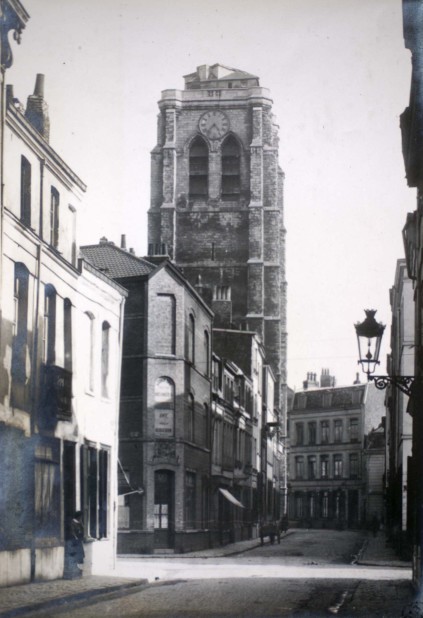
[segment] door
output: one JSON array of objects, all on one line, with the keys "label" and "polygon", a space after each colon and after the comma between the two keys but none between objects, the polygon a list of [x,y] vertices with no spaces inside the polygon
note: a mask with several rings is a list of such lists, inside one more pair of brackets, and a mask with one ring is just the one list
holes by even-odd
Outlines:
[{"label": "door", "polygon": [[154,547],[160,549],[173,548],[174,542],[174,473],[166,470],[160,470],[155,472],[155,486],[154,493],[155,497],[154,504]]}]

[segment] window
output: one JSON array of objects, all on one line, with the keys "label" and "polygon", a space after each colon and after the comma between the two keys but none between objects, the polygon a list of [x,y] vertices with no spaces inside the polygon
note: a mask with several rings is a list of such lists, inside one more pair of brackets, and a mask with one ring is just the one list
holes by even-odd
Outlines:
[{"label": "window", "polygon": [[231,300],[231,287],[229,286],[214,286],[213,295],[213,300]]},{"label": "window", "polygon": [[334,440],[337,444],[338,443],[342,442],[342,428],[343,430],[342,424],[342,420],[335,420],[334,423]]},{"label": "window", "polygon": [[316,422],[309,422],[308,425],[308,430],[309,444],[311,445],[315,445],[316,443]]},{"label": "window", "polygon": [[20,208],[20,218],[23,224],[29,227],[31,224],[31,166],[28,160],[23,156],[21,158],[21,185]]},{"label": "window", "polygon": [[160,322],[160,327],[157,331],[157,337],[156,354],[175,355],[176,337],[176,302],[173,295],[162,294],[158,294],[157,299],[158,304],[157,311],[161,317]]},{"label": "window", "polygon": [[11,370],[13,385],[18,386],[16,384],[25,385],[27,377],[27,370],[26,365],[28,338],[28,292],[29,270],[21,263],[16,263],[14,277],[14,306],[13,329],[12,362]]},{"label": "window", "polygon": [[190,313],[188,320],[188,339],[187,343],[188,347],[188,361],[195,363],[195,321],[194,316]]},{"label": "window", "polygon": [[295,458],[296,470],[296,478],[301,480],[304,476],[304,461],[303,456],[298,456]]},{"label": "window", "polygon": [[35,508],[34,519],[35,528],[38,536],[43,537],[60,537],[60,470],[59,466],[60,458],[60,445],[58,440],[45,438],[40,438],[35,448],[35,469],[34,504]]},{"label": "window", "polygon": [[102,336],[101,359],[101,381],[102,397],[108,398],[108,386],[109,364],[109,356],[110,336],[109,337],[110,330],[110,324],[105,320],[102,325]]},{"label": "window", "polygon": [[222,199],[236,199],[240,193],[240,149],[236,140],[233,136],[229,136],[225,141],[222,147]]},{"label": "window", "polygon": [[72,305],[70,300],[67,297],[64,301],[64,367],[67,371],[72,372]]},{"label": "window", "polygon": [[186,406],[185,415],[185,433],[186,439],[192,442],[194,441],[195,431],[195,403],[193,395],[189,394]]},{"label": "window", "polygon": [[355,442],[358,441],[358,419],[356,418],[351,418],[349,422],[349,437],[351,442]]},{"label": "window", "polygon": [[204,356],[204,371],[207,378],[210,374],[210,339],[208,331],[204,331],[204,340],[203,338],[204,350],[203,352]]},{"label": "window", "polygon": [[351,453],[349,456],[349,475],[351,479],[355,479],[359,478],[359,466],[358,453]]},{"label": "window", "polygon": [[321,443],[324,444],[329,443],[330,432],[329,431],[329,421],[321,421]]},{"label": "window", "polygon": [[196,528],[196,473],[187,471],[185,477],[185,522],[186,528]]},{"label": "window", "polygon": [[316,477],[316,457],[314,456],[309,456],[308,459],[308,479],[315,479]]},{"label": "window", "polygon": [[57,249],[59,242],[59,207],[60,197],[58,191],[53,187],[51,188],[50,205],[50,245]]},{"label": "window", "polygon": [[212,383],[213,389],[216,393],[217,392],[222,389],[222,380],[221,363],[219,360],[213,359],[213,364],[212,362],[213,368]]},{"label": "window", "polygon": [[175,401],[175,387],[173,381],[166,377],[162,377],[156,380],[154,390],[154,397],[155,401],[154,406],[154,431],[157,436],[166,437],[174,437],[174,423]]},{"label": "window", "polygon": [[320,458],[320,477],[321,479],[325,479],[329,478],[329,459],[327,455],[321,455]]},{"label": "window", "polygon": [[49,285],[45,286],[44,311],[43,346],[43,359],[46,364],[53,365],[55,364],[55,348],[56,326],[56,292],[53,286]]},{"label": "window", "polygon": [[86,334],[86,340],[88,344],[88,370],[86,376],[87,382],[86,387],[88,391],[92,393],[94,390],[94,323],[95,325],[94,316],[89,312],[85,312],[86,319],[86,323],[85,321],[87,331]]},{"label": "window", "polygon": [[303,445],[304,441],[304,430],[303,423],[296,423],[296,444],[299,445]]},{"label": "window", "polygon": [[207,198],[208,194],[208,147],[204,140],[198,136],[193,141],[190,148],[189,159],[189,198]]},{"label": "window", "polygon": [[334,466],[334,478],[342,478],[343,474],[343,462],[342,455],[338,454],[337,454],[333,456]]}]

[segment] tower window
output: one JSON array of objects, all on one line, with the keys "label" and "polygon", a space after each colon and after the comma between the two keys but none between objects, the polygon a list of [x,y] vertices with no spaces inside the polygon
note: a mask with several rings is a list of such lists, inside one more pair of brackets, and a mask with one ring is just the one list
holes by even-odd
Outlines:
[{"label": "tower window", "polygon": [[229,136],[225,141],[222,147],[222,199],[236,199],[240,193],[240,150],[239,145],[233,136]]},{"label": "tower window", "polygon": [[205,142],[201,137],[196,137],[192,143],[189,154],[189,194],[190,198],[207,198],[208,192],[208,148]]}]

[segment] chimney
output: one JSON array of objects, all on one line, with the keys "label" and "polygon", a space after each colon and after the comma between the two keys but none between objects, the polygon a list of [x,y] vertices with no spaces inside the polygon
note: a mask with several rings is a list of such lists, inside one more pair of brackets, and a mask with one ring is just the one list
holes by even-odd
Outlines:
[{"label": "chimney", "polygon": [[131,255],[135,255],[135,251],[134,248],[131,247],[129,250],[129,252]]},{"label": "chimney", "polygon": [[356,376],[356,378],[354,382],[352,383],[355,385],[362,383],[360,381],[359,373],[357,371]]},{"label": "chimney", "polygon": [[330,375],[330,373],[329,369],[324,368],[326,369],[322,369],[321,373],[320,382],[320,386],[323,388],[327,388],[334,387],[335,385],[335,377]]},{"label": "chimney", "polygon": [[306,390],[310,387],[318,388],[319,384],[317,380],[317,374],[312,372],[308,372],[307,374],[307,378],[303,383],[303,389]]},{"label": "chimney", "polygon": [[46,141],[49,141],[50,133],[50,124],[47,104],[44,100],[44,75],[40,74],[37,74],[34,92],[34,94],[29,96],[27,100],[27,104],[25,116],[35,129],[43,136]]},{"label": "chimney", "polygon": [[200,81],[204,81],[208,79],[208,74],[209,66],[207,65],[202,65],[197,67],[197,71]]},{"label": "chimney", "polygon": [[121,249],[127,250],[126,249],[126,236],[127,235],[123,234],[121,236]]}]

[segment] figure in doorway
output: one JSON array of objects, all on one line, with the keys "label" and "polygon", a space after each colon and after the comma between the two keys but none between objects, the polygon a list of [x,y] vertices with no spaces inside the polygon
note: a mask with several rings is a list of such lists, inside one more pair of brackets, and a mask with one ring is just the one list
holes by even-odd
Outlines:
[{"label": "figure in doorway", "polygon": [[82,565],[84,561],[85,554],[83,545],[84,531],[84,527],[82,521],[82,511],[77,511],[67,524],[65,534],[65,558],[64,579],[73,579],[82,576]]}]

